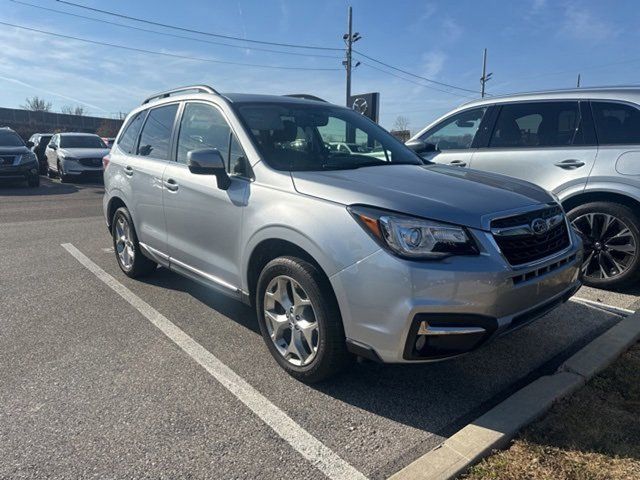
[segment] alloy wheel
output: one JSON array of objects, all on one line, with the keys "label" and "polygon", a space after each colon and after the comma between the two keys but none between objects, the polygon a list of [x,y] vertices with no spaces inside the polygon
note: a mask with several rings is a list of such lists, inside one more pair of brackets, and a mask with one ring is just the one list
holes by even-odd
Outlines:
[{"label": "alloy wheel", "polygon": [[627,224],[621,219],[607,213],[586,213],[575,218],[572,222],[573,227],[577,230],[584,242],[584,257],[582,267],[582,272],[585,277],[601,280],[609,280],[624,274],[634,262],[638,251],[635,237]]},{"label": "alloy wheel", "polygon": [[297,281],[287,276],[281,275],[272,279],[267,286],[264,297],[264,312],[265,322],[269,336],[279,353],[291,364],[297,366],[304,366],[309,364],[313,361],[317,354],[319,342],[319,331],[314,308],[307,294]]},{"label": "alloy wheel", "polygon": [[117,219],[115,227],[115,244],[116,252],[123,267],[128,270],[132,268],[135,257],[135,251],[132,239],[131,230],[129,223],[125,217],[121,215]]}]

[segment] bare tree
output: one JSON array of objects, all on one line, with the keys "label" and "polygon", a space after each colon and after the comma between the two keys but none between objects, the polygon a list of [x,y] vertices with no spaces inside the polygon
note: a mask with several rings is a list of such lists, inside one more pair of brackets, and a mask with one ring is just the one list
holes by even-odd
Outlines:
[{"label": "bare tree", "polygon": [[404,131],[409,130],[409,128],[410,122],[408,118],[404,116],[398,116],[395,121],[393,125],[393,129],[396,131]]},{"label": "bare tree", "polygon": [[21,105],[21,108],[32,111],[40,111],[49,112],[52,106],[51,102],[48,102],[44,99],[42,99],[37,96],[34,96],[30,98],[26,98],[25,104]]},{"label": "bare tree", "polygon": [[62,107],[61,108],[61,113],[71,115],[82,116],[85,114],[85,110],[83,106],[79,106],[79,105],[74,107],[72,106],[66,105]]}]

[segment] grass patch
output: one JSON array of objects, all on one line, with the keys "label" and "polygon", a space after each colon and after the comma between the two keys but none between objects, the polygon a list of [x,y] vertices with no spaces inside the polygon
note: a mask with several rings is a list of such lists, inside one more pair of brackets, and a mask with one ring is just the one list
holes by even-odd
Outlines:
[{"label": "grass patch", "polygon": [[505,479],[550,480],[568,479],[573,480],[640,480],[640,344],[637,344],[612,365],[569,398],[557,403],[542,419],[528,427],[505,451],[497,452],[470,469],[462,478],[469,480]]}]

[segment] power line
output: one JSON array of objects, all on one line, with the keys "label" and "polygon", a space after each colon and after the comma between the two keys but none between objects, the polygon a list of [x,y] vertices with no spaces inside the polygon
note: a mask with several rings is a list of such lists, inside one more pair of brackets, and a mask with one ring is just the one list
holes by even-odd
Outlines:
[{"label": "power line", "polygon": [[243,42],[253,43],[276,46],[294,48],[334,51],[342,51],[342,49],[338,48],[314,46],[263,41],[213,33],[152,21],[110,11],[95,8],[63,0],[56,0],[57,2],[69,5],[75,7],[125,19],[176,30],[204,35]]},{"label": "power line", "polygon": [[475,94],[479,93],[477,91],[460,87],[442,82],[437,81],[426,77],[415,74],[383,62],[354,49],[353,51],[359,55],[369,60],[384,66],[391,69],[416,78],[432,83],[446,87]]},{"label": "power line", "polygon": [[136,52],[163,56],[203,62],[241,66],[275,69],[290,70],[313,71],[336,71],[340,68],[319,68],[299,67],[259,64],[225,61],[199,57],[194,57],[164,52],[155,51],[98,41],[92,40],[66,35],[23,26],[4,22],[0,22],[0,25],[3,25],[56,37],[74,40],[82,42],[127,50]]},{"label": "power line", "polygon": [[130,25],[72,13],[57,9],[49,8],[34,4],[17,0],[8,0],[14,3],[60,14],[115,26],[159,35],[188,40],[204,43],[240,49],[247,49],[282,54],[309,57],[313,57],[332,58],[337,59],[342,57],[334,55],[311,53],[293,52],[257,47],[251,47],[220,42],[193,37],[147,29]]},{"label": "power line", "polygon": [[426,88],[448,94],[460,97],[467,98],[474,98],[476,97],[455,92],[453,92],[437,88],[430,85],[426,85],[406,78],[389,71],[380,68],[365,62],[361,60],[360,64],[367,67],[392,76],[413,84]]}]

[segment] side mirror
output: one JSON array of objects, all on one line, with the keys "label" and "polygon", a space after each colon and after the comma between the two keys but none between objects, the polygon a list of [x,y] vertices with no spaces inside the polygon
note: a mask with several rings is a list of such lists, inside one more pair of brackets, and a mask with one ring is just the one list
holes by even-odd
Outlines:
[{"label": "side mirror", "polygon": [[431,143],[427,143],[421,140],[415,139],[417,140],[411,140],[405,143],[405,145],[416,153],[420,154],[425,153],[429,153],[437,151],[437,149],[435,145]]},{"label": "side mirror", "polygon": [[31,141],[27,141],[26,144],[26,145],[28,148],[32,148],[34,145],[35,144]]},{"label": "side mirror", "polygon": [[198,149],[187,152],[187,166],[192,173],[202,175],[212,175],[216,176],[218,189],[226,190],[229,188],[231,181],[226,171],[223,158],[220,152],[216,149]]}]

